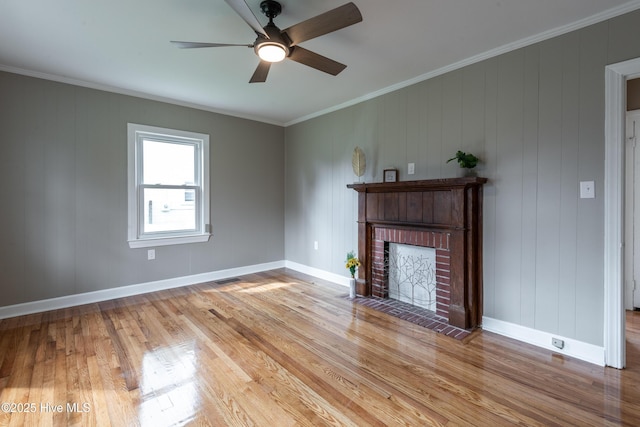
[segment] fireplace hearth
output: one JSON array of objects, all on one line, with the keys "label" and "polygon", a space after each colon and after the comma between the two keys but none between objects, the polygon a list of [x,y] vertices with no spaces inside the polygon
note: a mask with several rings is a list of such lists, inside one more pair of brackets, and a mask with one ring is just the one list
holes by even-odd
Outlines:
[{"label": "fireplace hearth", "polygon": [[447,318],[450,325],[466,329],[472,329],[480,325],[482,313],[482,186],[488,180],[478,177],[398,182],[390,183],[354,184],[347,186],[358,192],[358,253],[362,266],[358,272],[357,294],[389,299],[389,245],[400,244],[435,249],[435,311],[437,315]]}]

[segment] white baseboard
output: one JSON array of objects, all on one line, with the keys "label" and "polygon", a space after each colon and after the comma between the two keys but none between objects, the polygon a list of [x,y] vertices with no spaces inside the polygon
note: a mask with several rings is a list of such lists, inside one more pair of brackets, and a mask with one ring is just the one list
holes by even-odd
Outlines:
[{"label": "white baseboard", "polygon": [[305,274],[324,280],[329,281],[346,287],[350,287],[349,282],[350,278],[348,277],[326,271],[294,262],[290,261],[284,261],[285,267],[299,272]]},{"label": "white baseboard", "polygon": [[277,262],[266,263],[199,274],[120,287],[36,301],[8,306],[0,307],[0,319],[64,308],[105,301],[118,298],[136,295],[212,281],[281,268],[285,266],[285,261],[275,261]]},{"label": "white baseboard", "polygon": [[[572,357],[601,366],[605,366],[605,356],[604,347],[597,346],[573,339],[541,331],[515,324],[483,316],[482,329],[488,331],[492,332],[549,350],[554,352]],[[560,349],[551,345],[552,338],[558,338],[564,341],[564,348]]]}]

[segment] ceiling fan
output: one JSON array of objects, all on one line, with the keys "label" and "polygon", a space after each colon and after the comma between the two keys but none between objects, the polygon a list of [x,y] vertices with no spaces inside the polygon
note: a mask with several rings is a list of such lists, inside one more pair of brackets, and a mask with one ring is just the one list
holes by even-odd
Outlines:
[{"label": "ceiling fan", "polygon": [[235,44],[170,41],[180,48],[199,48],[241,46],[252,48],[261,59],[249,83],[265,82],[272,62],[281,62],[286,58],[335,76],[345,69],[345,65],[303,48],[298,44],[303,42],[349,26],[362,21],[361,13],[355,4],[351,2],[294,25],[284,30],[280,30],[272,20],[281,13],[282,7],[280,3],[274,0],[263,0],[260,4],[261,11],[269,18],[269,23],[263,28],[244,0],[224,0],[255,32],[257,37],[253,44]]}]

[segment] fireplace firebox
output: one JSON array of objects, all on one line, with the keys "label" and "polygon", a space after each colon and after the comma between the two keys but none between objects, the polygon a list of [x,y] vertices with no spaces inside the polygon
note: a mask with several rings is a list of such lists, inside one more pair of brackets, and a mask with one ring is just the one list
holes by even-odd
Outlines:
[{"label": "fireplace firebox", "polygon": [[450,325],[471,330],[480,325],[482,316],[482,187],[488,179],[479,177],[465,177],[461,178],[347,185],[358,193],[358,253],[362,266],[358,271],[357,294],[364,296],[389,297],[388,256],[388,245],[392,243],[434,248],[436,252],[435,278],[436,284],[436,313],[447,318]]}]

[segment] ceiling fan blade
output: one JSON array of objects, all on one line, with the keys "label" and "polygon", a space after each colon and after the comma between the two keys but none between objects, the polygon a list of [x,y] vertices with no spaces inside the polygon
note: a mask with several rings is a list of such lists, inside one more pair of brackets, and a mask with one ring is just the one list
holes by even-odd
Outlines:
[{"label": "ceiling fan blade", "polygon": [[340,63],[313,52],[296,45],[295,47],[292,47],[292,51],[288,58],[294,61],[335,76],[345,69],[346,65]]},{"label": "ceiling fan blade", "polygon": [[190,42],[184,41],[169,41],[173,44],[182,49],[200,48],[217,47],[232,47],[236,46],[249,47],[253,47],[253,44],[235,44],[213,43]]},{"label": "ceiling fan blade", "polygon": [[256,17],[246,3],[245,0],[224,0],[246,23],[258,34],[263,36],[268,39],[270,38],[265,31]]},{"label": "ceiling fan blade", "polygon": [[346,27],[362,21],[362,16],[359,10],[355,4],[351,2],[344,5],[299,23],[283,30],[291,40],[292,46],[314,38]]},{"label": "ceiling fan blade", "polygon": [[256,83],[265,82],[271,65],[271,63],[266,61],[261,60],[256,69],[249,82],[250,83]]}]

